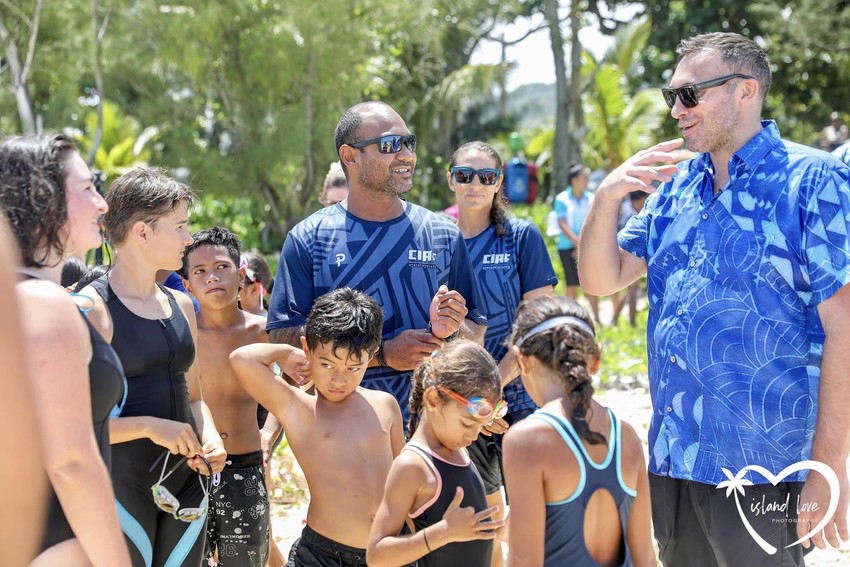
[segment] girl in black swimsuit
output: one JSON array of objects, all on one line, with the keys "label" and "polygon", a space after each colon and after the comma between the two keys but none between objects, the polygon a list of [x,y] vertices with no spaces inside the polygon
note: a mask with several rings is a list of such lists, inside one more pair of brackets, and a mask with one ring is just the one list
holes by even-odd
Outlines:
[{"label": "girl in black swimsuit", "polygon": [[[184,293],[173,293],[156,283],[156,271],[180,269],[184,249],[192,240],[188,231],[188,210],[193,198],[192,190],[155,168],[137,168],[112,183],[107,199],[110,209],[103,219],[107,235],[115,249],[115,262],[109,272],[82,291],[95,298],[91,319],[116,350],[124,366],[128,384],[127,395],[118,417],[112,420],[113,476],[121,526],[127,539],[133,564],[138,567],[169,566],[201,566],[207,503],[207,476],[224,468],[226,454],[210,414],[201,397],[199,376],[195,356],[196,323],[192,302]],[[176,505],[164,505],[158,486],[162,485],[176,498]],[[177,469],[161,484],[165,457],[170,453],[168,468],[177,463]]]},{"label": "girl in black swimsuit", "polygon": [[7,138],[0,145],[0,205],[8,218],[23,261],[18,288],[25,339],[30,347],[33,389],[46,469],[51,485],[41,550],[31,566],[60,565],[130,566],[130,559],[119,526],[108,468],[110,462],[109,413],[124,395],[123,372],[115,352],[91,326],[70,295],[59,286],[64,259],[102,245],[97,219],[107,210],[106,204],[93,185],[91,173],[69,139],[59,134]]}]

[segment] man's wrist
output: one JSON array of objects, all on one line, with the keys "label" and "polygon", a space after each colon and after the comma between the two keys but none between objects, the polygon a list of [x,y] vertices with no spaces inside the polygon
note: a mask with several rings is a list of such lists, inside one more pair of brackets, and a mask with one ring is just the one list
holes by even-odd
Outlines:
[{"label": "man's wrist", "polygon": [[446,337],[438,337],[433,331],[431,322],[429,321],[427,329],[432,335],[441,340],[448,342],[452,341],[456,339],[460,336],[460,329],[456,330],[455,332],[450,335]]},{"label": "man's wrist", "polygon": [[385,358],[384,347],[385,343],[383,339],[380,342],[378,349],[375,356],[379,366],[384,367],[389,367]]}]

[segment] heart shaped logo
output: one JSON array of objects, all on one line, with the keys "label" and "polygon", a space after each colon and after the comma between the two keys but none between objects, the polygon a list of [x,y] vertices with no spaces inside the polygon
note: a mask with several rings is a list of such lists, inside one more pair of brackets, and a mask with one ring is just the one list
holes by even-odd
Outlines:
[{"label": "heart shaped logo", "polygon": [[754,485],[751,481],[743,477],[749,470],[758,473],[775,486],[786,477],[794,473],[804,470],[813,470],[824,476],[830,488],[830,500],[828,508],[821,521],[807,534],[786,546],[786,548],[796,545],[823,529],[832,517],[838,505],[839,489],[839,483],[836,473],[827,465],[817,461],[806,460],[790,465],[775,475],[763,467],[756,465],[748,465],[734,475],[726,468],[721,469],[728,479],[718,484],[717,489],[727,488],[726,497],[734,492],[736,504],[739,514],[746,529],[760,547],[769,555],[773,555],[777,552],[777,548],[766,541],[753,529],[742,509],[738,495],[744,496],[744,487]]}]

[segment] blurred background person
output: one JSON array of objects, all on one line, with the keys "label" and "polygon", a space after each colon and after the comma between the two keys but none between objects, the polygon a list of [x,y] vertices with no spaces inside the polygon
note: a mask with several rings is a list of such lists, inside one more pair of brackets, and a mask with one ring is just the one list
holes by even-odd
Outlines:
[{"label": "blurred background person", "polygon": [[820,144],[822,150],[829,152],[833,151],[847,141],[850,136],[850,131],[848,131],[848,126],[844,123],[840,113],[837,111],[833,111],[830,116],[830,123],[822,130]]},{"label": "blurred background person", "polygon": [[[565,287],[565,295],[572,299],[577,299],[579,284],[577,265],[577,256],[580,231],[592,202],[594,195],[587,191],[590,172],[583,164],[572,164],[568,171],[568,187],[556,196],[554,204],[554,210],[558,225],[561,232],[557,240],[557,249],[564,271]],[[601,325],[599,314],[598,297],[585,293],[596,323]]]},{"label": "blurred background person", "polygon": [[274,281],[270,267],[261,254],[253,252],[246,252],[241,255],[240,268],[244,268],[244,281],[239,297],[240,309],[261,316],[268,316],[266,297],[271,292]]},{"label": "blurred background person", "polygon": [[320,202],[325,206],[333,205],[346,199],[349,191],[347,180],[339,162],[333,162],[325,179],[322,190],[320,194]]}]

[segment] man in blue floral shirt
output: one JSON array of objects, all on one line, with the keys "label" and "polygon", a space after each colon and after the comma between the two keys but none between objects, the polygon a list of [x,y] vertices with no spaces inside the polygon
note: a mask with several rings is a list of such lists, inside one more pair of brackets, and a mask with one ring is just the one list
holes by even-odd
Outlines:
[{"label": "man in blue floral shirt", "polygon": [[[661,143],[630,158],[602,182],[581,234],[579,269],[582,287],[599,296],[613,293],[646,274],[649,300],[648,349],[653,412],[649,435],[649,468],[655,532],[664,565],[715,566],[803,565],[803,544],[837,546],[847,538],[847,459],[850,452],[850,384],[846,384],[850,350],[850,169],[829,154],[782,140],[775,122],[761,120],[762,106],[772,79],[766,53],[752,41],[737,34],[712,32],[683,41],[678,48],[679,62],[664,95],[689,150],[699,154],[677,165],[681,140]],[[616,235],[620,199],[636,188],[651,193],[645,207]],[[807,473],[819,465],[794,467],[809,459],[828,465],[827,474]],[[829,469],[836,474],[837,495],[828,484]]]}]

